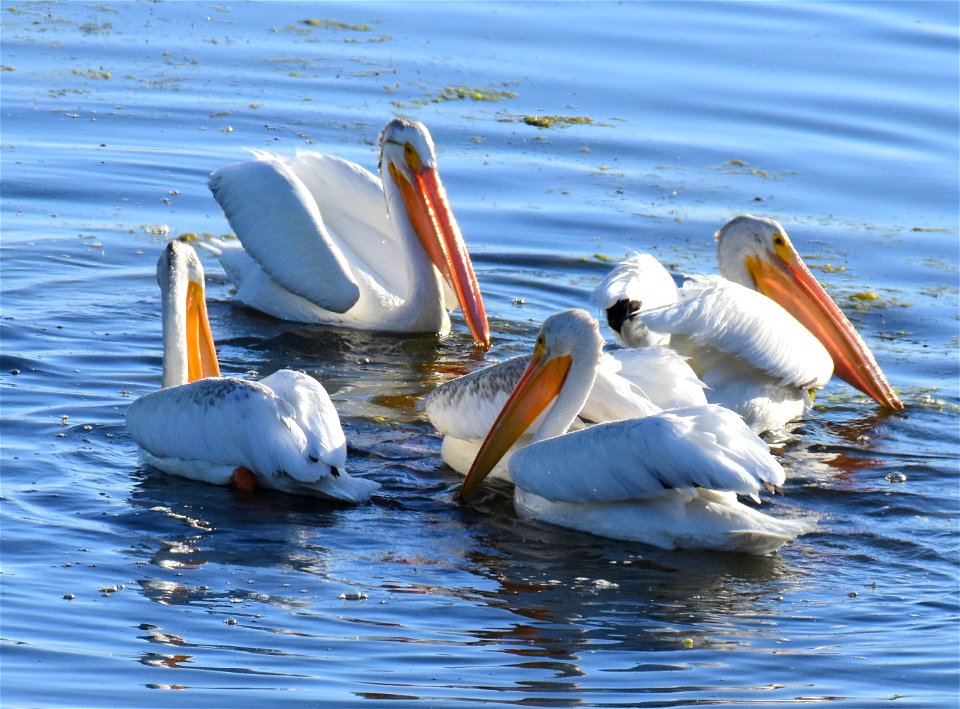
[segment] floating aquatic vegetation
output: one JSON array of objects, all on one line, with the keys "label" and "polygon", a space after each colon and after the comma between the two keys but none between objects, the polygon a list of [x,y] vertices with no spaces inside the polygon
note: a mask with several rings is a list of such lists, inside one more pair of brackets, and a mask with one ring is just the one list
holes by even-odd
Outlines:
[{"label": "floating aquatic vegetation", "polygon": [[364,32],[373,30],[370,25],[362,23],[356,24],[348,23],[332,19],[322,18],[310,18],[302,20],[302,24],[312,27],[335,30]]},{"label": "floating aquatic vegetation", "polygon": [[112,76],[111,72],[105,71],[101,69],[85,69],[87,70],[75,69],[71,70],[72,74],[96,80],[102,79],[107,80],[111,78]]},{"label": "floating aquatic vegetation", "polygon": [[835,272],[840,273],[847,271],[847,267],[842,265],[836,265],[828,263],[817,263],[808,261],[807,264],[810,269],[817,269],[827,273],[831,273]]},{"label": "floating aquatic vegetation", "polygon": [[725,169],[729,174],[744,174],[762,177],[764,179],[777,180],[785,176],[794,175],[798,173],[794,170],[787,170],[776,172],[760,168],[750,167],[745,161],[737,159],[732,159],[723,165],[721,169]]},{"label": "floating aquatic vegetation", "polygon": [[528,125],[543,129],[550,128],[555,126],[562,127],[568,127],[572,125],[609,125],[595,122],[591,117],[585,116],[542,115],[523,115],[520,120]]},{"label": "floating aquatic vegetation", "polygon": [[509,90],[482,88],[473,88],[461,86],[448,86],[443,88],[440,94],[432,99],[433,102],[438,103],[443,101],[460,100],[468,99],[476,101],[498,102],[504,99],[512,99],[517,97],[516,92]]}]

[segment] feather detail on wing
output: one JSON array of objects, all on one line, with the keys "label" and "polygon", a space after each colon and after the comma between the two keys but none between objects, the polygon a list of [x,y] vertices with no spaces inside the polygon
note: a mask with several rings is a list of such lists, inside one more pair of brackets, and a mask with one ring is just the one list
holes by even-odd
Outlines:
[{"label": "feather detail on wing", "polygon": [[348,311],[359,299],[360,291],[341,250],[331,237],[314,197],[290,167],[276,157],[261,152],[256,160],[232,164],[215,172],[210,179],[208,185],[245,249],[278,284],[324,309],[339,313]]},{"label": "feather detail on wing", "polygon": [[481,440],[486,436],[516,385],[529,361],[529,356],[521,355],[469,373],[439,385],[427,398],[425,411],[432,424],[441,434],[463,440]]},{"label": "feather detail on wing", "polygon": [[518,487],[552,501],[611,501],[655,497],[667,490],[697,487],[753,495],[763,488],[780,486],[784,479],[783,469],[770,454],[767,445],[748,429],[740,417],[725,408],[711,406],[669,411],[643,418],[598,425],[531,444],[516,452],[510,462],[510,473]]},{"label": "feather detail on wing", "polygon": [[832,375],[833,365],[831,357],[818,340],[785,310],[772,300],[748,288],[716,276],[696,276],[686,281],[680,291],[677,304],[637,313],[634,317],[642,320],[650,329],[686,336],[696,345],[736,356],[756,368],[769,374],[782,384],[803,388],[822,387]]},{"label": "feather detail on wing", "polygon": [[268,387],[286,405],[288,414],[303,430],[307,438],[306,454],[313,459],[317,459],[334,468],[342,470],[346,464],[347,449],[345,436],[339,421],[339,417],[327,392],[319,382],[306,374],[287,369],[282,369],[260,380],[261,384]]},{"label": "feather detail on wing", "polygon": [[687,362],[685,358],[668,348],[656,347],[630,349],[617,349],[610,354],[621,365],[617,374],[635,386],[656,405],[664,409],[703,405],[707,403],[704,391],[705,384],[699,379]]}]

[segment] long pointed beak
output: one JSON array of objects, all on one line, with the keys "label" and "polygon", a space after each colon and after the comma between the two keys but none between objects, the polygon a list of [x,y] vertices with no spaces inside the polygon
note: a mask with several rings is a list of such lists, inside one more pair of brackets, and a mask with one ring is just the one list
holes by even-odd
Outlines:
[{"label": "long pointed beak", "polygon": [[435,168],[424,168],[415,172],[416,185],[411,184],[391,162],[390,173],[400,188],[412,224],[427,254],[451,289],[455,291],[467,324],[476,342],[484,348],[490,347],[490,332],[484,305],[472,264],[457,222],[449,206],[444,187]]},{"label": "long pointed beak", "polygon": [[203,378],[221,375],[206,308],[203,285],[191,280],[187,286],[186,307],[188,378],[190,382]]},{"label": "long pointed beak", "polygon": [[903,410],[904,406],[894,392],[871,352],[854,327],[808,269],[791,244],[787,259],[776,257],[767,259],[748,257],[747,268],[754,280],[759,291],[782,306],[815,335],[828,351],[834,362],[834,371],[842,379],[869,396],[883,406],[896,410]]},{"label": "long pointed beak", "polygon": [[537,350],[486,437],[460,489],[459,498],[462,502],[470,496],[516,441],[548,405],[556,398],[567,376],[572,361],[569,355],[557,356],[545,361],[541,351]]}]

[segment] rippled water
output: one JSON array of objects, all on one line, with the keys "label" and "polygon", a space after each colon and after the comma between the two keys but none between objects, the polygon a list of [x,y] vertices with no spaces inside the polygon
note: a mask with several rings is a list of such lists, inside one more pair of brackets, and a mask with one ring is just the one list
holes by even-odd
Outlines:
[{"label": "rippled water", "polygon": [[[667,706],[826,703],[843,706],[952,706],[958,697],[958,8],[956,3],[293,4],[119,3],[9,3],[2,3],[2,262],[2,527],[0,700],[8,707],[395,705]],[[469,508],[453,502],[459,479],[439,461],[439,439],[418,409],[437,382],[527,349],[540,320],[557,309],[579,306],[612,262],[635,250],[653,251],[679,271],[713,271],[712,232],[732,215],[746,211],[776,216],[860,329],[909,408],[904,416],[887,416],[841,382],[830,385],[790,442],[776,449],[790,475],[785,497],[770,501],[774,513],[797,510],[820,515],[820,529],[766,558],[656,550],[517,521],[505,491],[492,488]],[[314,373],[331,393],[349,435],[351,468],[384,484],[369,506],[342,507],[280,495],[252,496],[143,471],[123,423],[128,402],[160,385],[160,327],[154,264],[164,240],[186,232],[224,234],[229,228],[204,184],[210,171],[244,156],[244,147],[321,149],[375,167],[375,135],[395,112],[423,119],[435,136],[444,180],[473,256],[496,336],[489,354],[475,350],[459,317],[449,338],[384,336],[281,323],[234,304],[217,264],[207,259],[211,315],[225,374],[243,375],[288,366]],[[589,118],[593,122],[538,128],[523,121],[528,114]]]}]

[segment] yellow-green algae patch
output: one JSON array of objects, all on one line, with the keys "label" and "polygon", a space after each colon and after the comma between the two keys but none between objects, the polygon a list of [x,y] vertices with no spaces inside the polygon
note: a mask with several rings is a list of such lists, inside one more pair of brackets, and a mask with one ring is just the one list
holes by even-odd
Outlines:
[{"label": "yellow-green algae patch", "polygon": [[363,23],[354,24],[326,18],[308,18],[301,21],[303,25],[325,29],[363,32],[373,30],[370,25]]},{"label": "yellow-green algae patch", "polygon": [[555,126],[562,127],[568,127],[572,125],[601,125],[594,121],[591,117],[585,116],[542,115],[525,115],[520,118],[525,124],[544,129],[550,128]]},{"label": "yellow-green algae patch", "polygon": [[93,79],[109,79],[113,76],[110,72],[101,70],[91,69],[84,70],[78,69],[74,69],[70,72],[75,75],[82,76]]},{"label": "yellow-green algae patch", "polygon": [[836,265],[828,263],[820,263],[807,261],[807,264],[810,269],[817,269],[827,273],[831,273],[836,272],[841,273],[846,271],[848,267],[841,265]]},{"label": "yellow-green algae patch", "polygon": [[779,179],[784,176],[793,175],[797,174],[796,171],[790,170],[777,172],[773,172],[765,169],[750,167],[745,161],[737,159],[732,159],[723,165],[721,169],[725,169],[729,174],[744,174],[758,176],[764,179],[775,180]]},{"label": "yellow-green algae patch", "polygon": [[513,99],[517,97],[516,91],[485,88],[478,88],[459,86],[448,86],[443,88],[439,95],[431,99],[437,103],[445,101],[469,99],[475,101],[498,102],[504,99]]}]

